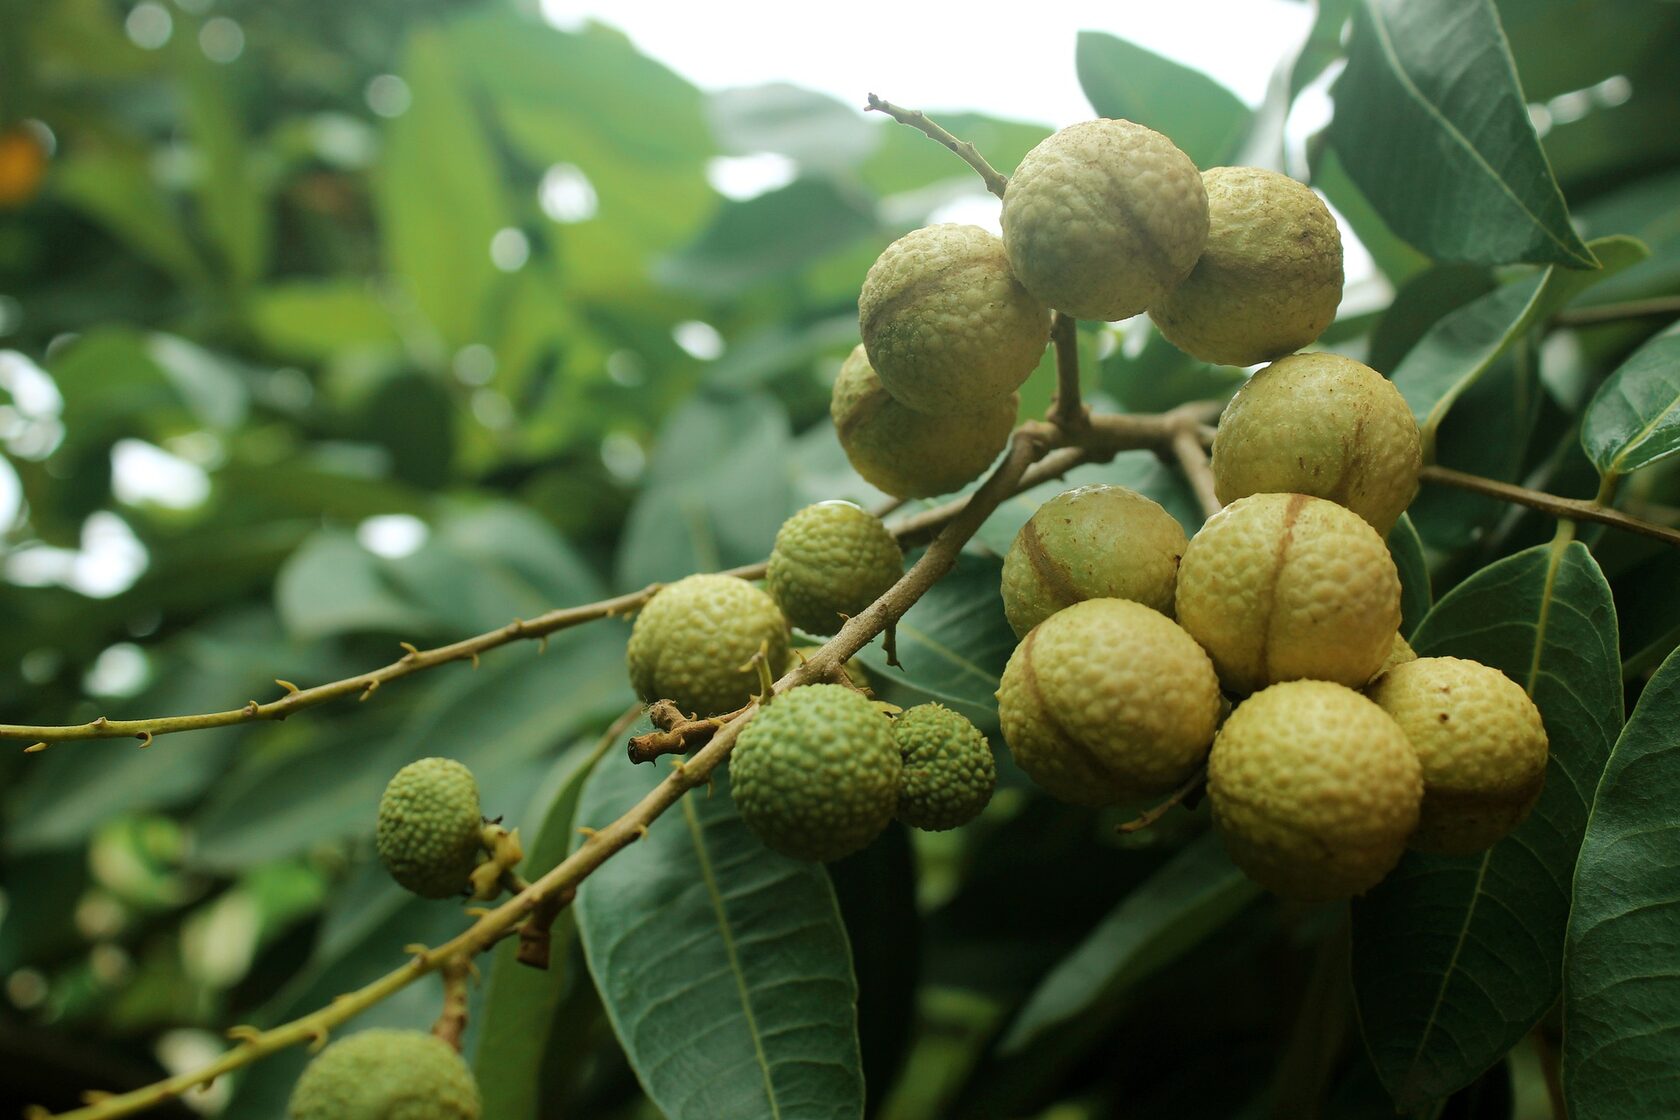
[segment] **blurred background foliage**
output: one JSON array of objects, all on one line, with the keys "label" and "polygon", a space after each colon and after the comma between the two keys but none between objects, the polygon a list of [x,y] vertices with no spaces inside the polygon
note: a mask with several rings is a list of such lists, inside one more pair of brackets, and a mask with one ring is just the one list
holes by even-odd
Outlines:
[{"label": "blurred background foliage", "polygon": [[[820,497],[878,498],[847,467],[826,418],[828,383],[856,337],[856,291],[885,244],[978,191],[969,169],[921,136],[791,85],[703,92],[606,25],[560,31],[517,2],[442,0],[2,0],[0,26],[0,496],[8,519],[0,597],[0,712],[17,724],[226,708],[391,660],[398,639],[428,646],[617,590],[762,558],[783,516]],[[445,939],[463,923],[456,907],[410,901],[370,863],[371,810],[388,775],[410,758],[447,753],[477,770],[487,805],[559,854],[599,733],[629,703],[619,622],[560,635],[541,658],[524,646],[282,723],[170,736],[144,752],[117,740],[0,758],[0,1111],[134,1085],[212,1054],[225,1025],[287,1018],[391,967],[402,945]],[[873,1105],[883,1115],[1254,1116],[1279,1077],[1330,1083],[1342,1117],[1385,1115],[1371,1072],[1344,1044],[1345,997],[1322,980],[1325,915],[1271,905],[1174,827],[1116,839],[1109,819],[1052,807],[1010,772],[994,810],[962,834],[890,839],[833,869],[860,981],[864,1060]],[[1323,189],[1375,258],[1325,342],[1390,372],[1433,324],[1512,279],[1473,254],[1449,261],[1400,238],[1357,184],[1360,160],[1392,138],[1345,115],[1297,151],[1283,130],[1296,95],[1340,71],[1352,3],[1322,0],[1312,32],[1253,107],[1198,73],[1108,35],[1085,34],[1067,50],[1097,113],[1138,118],[1173,135],[1203,167],[1234,160],[1285,167]],[[1655,0],[1507,0],[1498,7],[1548,156],[1583,235],[1638,235],[1653,252],[1590,289],[1581,306],[1675,292],[1680,270],[1680,7]],[[1634,322],[1530,337],[1504,352],[1439,432],[1443,463],[1590,497],[1597,480],[1574,435],[1581,403],[1653,325]],[[541,985],[496,954],[468,1045],[497,1033],[499,1059],[478,1058],[496,1117],[650,1115],[575,950]],[[995,598],[997,555],[1048,488],[1000,510],[958,572],[907,618],[889,698],[940,696],[995,726],[990,690],[1011,643]],[[1086,329],[1088,388],[1104,406],[1149,410],[1231,390],[1241,372],[1198,365],[1136,324]],[[1550,522],[1456,492],[1426,490],[1412,516],[1438,595],[1489,560],[1550,535]],[[1605,538],[1598,552],[1624,610],[1622,649],[1635,678],[1676,645],[1675,555],[1630,538]],[[1550,1116],[1531,1044],[1453,1103],[1450,1116]],[[247,1119],[279,1116],[299,1054],[219,1085],[199,1103]],[[951,111],[939,118],[1006,172],[1050,127]],[[794,161],[791,181],[746,199],[721,196],[707,175],[713,159],[770,152]],[[1102,981],[1072,1010],[1041,989],[1034,1020],[1015,1018],[1046,973],[1090,935]],[[1193,523],[1195,506],[1174,473],[1136,454],[1082,475],[1138,486]],[[418,986],[363,1019],[420,1026],[435,1014],[435,991]],[[1679,505],[1671,470],[1642,473],[1631,500],[1657,518]],[[1115,907],[1172,860],[1195,872]],[[1024,416],[1048,404],[1048,377],[1023,391]]]}]

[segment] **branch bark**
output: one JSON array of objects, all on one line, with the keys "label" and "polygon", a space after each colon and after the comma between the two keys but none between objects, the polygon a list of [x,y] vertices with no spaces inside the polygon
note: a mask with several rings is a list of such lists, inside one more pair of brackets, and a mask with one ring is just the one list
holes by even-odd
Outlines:
[{"label": "branch bark", "polygon": [[990,165],[979,153],[972,143],[960,140],[933,121],[923,111],[905,109],[869,93],[866,109],[887,114],[900,123],[915,128],[953,152],[971,166],[981,177],[989,191],[1001,199],[1007,186],[1007,178]]},{"label": "branch bark", "polygon": [[1599,523],[1657,540],[1680,548],[1680,530],[1645,521],[1594,500],[1566,498],[1508,483],[1436,465],[1423,467],[1420,477],[1423,481],[1479,493],[1538,510],[1560,519]]}]

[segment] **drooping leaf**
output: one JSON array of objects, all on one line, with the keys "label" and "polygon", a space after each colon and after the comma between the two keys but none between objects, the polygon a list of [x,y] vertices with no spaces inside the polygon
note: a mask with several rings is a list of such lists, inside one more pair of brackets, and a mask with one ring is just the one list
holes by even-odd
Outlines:
[{"label": "drooping leaf", "polygon": [[839,172],[859,164],[876,149],[884,134],[869,124],[858,111],[827,95],[782,82],[761,85],[721,90],[707,98],[707,113],[714,135],[725,150],[736,155],[770,152],[788,156],[803,166]]},{"label": "drooping leaf", "polygon": [[358,282],[342,279],[304,281],[295,280],[269,286],[253,294],[247,303],[252,326],[266,345],[279,353],[317,358],[337,356],[347,352],[394,349],[399,338],[387,311],[371,289]]},{"label": "drooping leaf", "polygon": [[199,208],[229,276],[237,283],[247,283],[259,277],[266,267],[271,211],[254,166],[247,124],[240,118],[239,103],[226,70],[212,62],[190,40],[179,46],[186,123],[205,167],[198,181]]},{"label": "drooping leaf", "polygon": [[1085,1013],[1095,1004],[1109,1002],[1188,951],[1238,913],[1261,891],[1228,860],[1218,836],[1210,832],[1193,842],[1122,899],[1074,951],[1061,961],[1039,984],[1015,1018],[1000,1044],[1003,1054],[1017,1053],[1057,1026]]},{"label": "drooping leaf", "polygon": [[1353,974],[1362,1028],[1376,1068],[1397,1104],[1412,1108],[1464,1087],[1505,1054],[1544,1014],[1558,996],[1571,878],[1591,798],[1621,722],[1621,691],[1615,616],[1607,584],[1588,550],[1578,543],[1538,546],[1498,561],[1455,588],[1428,615],[1412,640],[1420,655],[1464,656],[1499,669],[1527,689],[1543,716],[1551,752],[1544,793],[1530,817],[1510,836],[1481,855],[1449,857],[1409,853],[1384,882],[1354,904]]},{"label": "drooping leaf", "polygon": [[1076,67],[1082,89],[1099,117],[1129,119],[1165,134],[1202,169],[1226,162],[1235,152],[1252,114],[1237,96],[1203,72],[1177,63],[1115,36],[1095,31],[1082,31],[1077,38]]},{"label": "drooping leaf", "polygon": [[1381,273],[1394,285],[1401,285],[1431,265],[1430,258],[1416,249],[1399,235],[1349,174],[1335,146],[1323,145],[1309,148],[1312,157],[1311,182],[1346,221],[1360,241],[1368,250]]},{"label": "drooping leaf", "polygon": [[1603,475],[1622,475],[1647,467],[1680,451],[1680,328],[1671,327],[1645,344],[1627,359],[1595,393],[1582,418],[1581,441],[1586,453]]},{"label": "drooping leaf", "polygon": [[964,554],[953,571],[932,588],[897,623],[897,653],[902,669],[889,666],[880,643],[873,643],[858,654],[870,672],[871,684],[882,698],[905,707],[932,699],[960,712],[983,727],[994,727],[997,722],[995,693],[1006,661],[1017,643],[1004,615],[1000,590],[1001,564],[995,560]]},{"label": "drooping leaf", "polygon": [[1349,174],[1396,232],[1432,258],[1495,264],[1526,261],[1592,269],[1598,262],[1570,225],[1565,201],[1551,174],[1527,110],[1504,36],[1490,0],[1363,0],[1356,9],[1347,67],[1334,86],[1335,112],[1328,134]]},{"label": "drooping leaf", "polygon": [[1646,247],[1631,238],[1615,236],[1596,240],[1590,244],[1604,267],[1588,274],[1555,266],[1492,291],[1438,320],[1407,354],[1391,375],[1423,429],[1427,443],[1454,402],[1527,330],[1548,317],[1596,281],[1646,257]]},{"label": "drooping leaf", "polygon": [[1409,515],[1403,513],[1388,536],[1387,543],[1400,576],[1402,617],[1401,634],[1409,634],[1419,626],[1433,604],[1433,595],[1428,566],[1421,538]]},{"label": "drooping leaf", "polygon": [[1563,1083],[1570,1116],[1578,1120],[1631,1120],[1680,1112],[1680,1075],[1671,1058],[1680,1044],[1680,978],[1673,965],[1680,948],[1680,900],[1673,887],[1680,868],[1680,655],[1670,655],[1645,688],[1614,749],[1597,790],[1576,870],[1564,965]]},{"label": "drooping leaf", "polygon": [[[672,1120],[761,1119],[793,1116],[861,1120],[864,1096],[855,1011],[856,991],[844,929],[831,885],[820,865],[785,858],[764,848],[734,812],[725,769],[719,768],[709,789],[690,792],[650,827],[648,836],[615,856],[581,884],[575,916],[596,984],[625,1053],[654,1106]],[[630,807],[664,777],[665,768],[608,757],[593,771],[577,811],[580,824],[600,829]]]}]

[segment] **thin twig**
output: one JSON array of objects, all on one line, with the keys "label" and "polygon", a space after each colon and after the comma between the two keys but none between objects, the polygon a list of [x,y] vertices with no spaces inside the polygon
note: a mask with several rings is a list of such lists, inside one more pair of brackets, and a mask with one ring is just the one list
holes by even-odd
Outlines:
[{"label": "thin twig", "polygon": [[1579,327],[1652,317],[1680,316],[1680,294],[1639,300],[1566,309],[1558,312],[1552,319],[1553,325],[1563,327]]},{"label": "thin twig", "polygon": [[1198,425],[1186,424],[1174,433],[1171,444],[1172,453],[1185,475],[1202,509],[1204,516],[1211,517],[1222,509],[1222,504],[1217,497],[1214,477],[1208,457],[1199,436]]},{"label": "thin twig", "polygon": [[1672,546],[1680,547],[1680,530],[1648,522],[1592,500],[1566,498],[1437,465],[1423,467],[1420,477],[1423,481],[1454,487],[1538,510],[1556,518],[1599,523],[1662,541]]},{"label": "thin twig", "polygon": [[440,970],[444,989],[444,1004],[442,1012],[432,1026],[432,1033],[459,1052],[469,1017],[469,999],[468,982],[471,971],[471,962],[467,960],[455,960]]},{"label": "thin twig", "polygon": [[1076,320],[1059,312],[1054,312],[1051,325],[1051,339],[1055,348],[1057,371],[1057,386],[1056,393],[1048,414],[1049,421],[1071,433],[1081,431],[1090,425],[1089,413],[1081,398],[1080,369]]},{"label": "thin twig", "polygon": [[1117,831],[1127,834],[1143,830],[1155,824],[1173,808],[1182,804],[1188,799],[1197,794],[1207,781],[1207,773],[1205,765],[1198,768],[1194,774],[1168,796],[1164,801],[1144,812],[1137,817],[1118,826]]},{"label": "thin twig", "polygon": [[972,143],[960,140],[933,121],[923,111],[904,109],[869,93],[867,109],[884,113],[901,123],[917,129],[956,154],[966,162],[980,175],[989,191],[1001,199],[1004,195],[1008,180],[982,157]]}]

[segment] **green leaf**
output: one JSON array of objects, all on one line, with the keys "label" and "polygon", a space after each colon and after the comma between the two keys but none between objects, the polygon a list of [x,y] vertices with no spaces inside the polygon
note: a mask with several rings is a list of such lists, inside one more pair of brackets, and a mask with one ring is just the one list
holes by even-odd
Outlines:
[{"label": "green leaf", "polygon": [[1592,269],[1598,262],[1570,225],[1567,209],[1536,136],[1496,14],[1489,0],[1364,0],[1356,10],[1347,67],[1334,86],[1335,111],[1328,134],[1349,174],[1397,233],[1432,258],[1496,264],[1523,261]]},{"label": "green leaf", "polygon": [[288,631],[296,637],[311,638],[373,630],[389,633],[429,634],[434,624],[429,614],[390,589],[384,578],[380,559],[361,546],[352,535],[336,530],[323,530],[302,546],[287,562],[276,581],[276,607]]},{"label": "green leaf", "polygon": [[1381,273],[1397,286],[1405,283],[1430,265],[1430,259],[1398,235],[1349,174],[1335,148],[1328,145],[1310,147],[1312,184],[1321,191],[1334,210],[1344,218],[1360,242],[1367,248]]},{"label": "green leaf", "polygon": [[348,351],[378,351],[395,349],[400,341],[388,313],[374,292],[367,284],[347,277],[316,280],[297,280],[280,283],[253,293],[248,302],[248,313],[251,325],[265,345],[282,354],[308,358],[330,358]]},{"label": "green leaf", "polygon": [[1424,431],[1426,444],[1432,444],[1434,434],[1453,403],[1523,334],[1546,319],[1595,282],[1646,257],[1646,247],[1631,238],[1615,236],[1590,243],[1604,265],[1599,271],[1584,273],[1555,266],[1492,291],[1438,320],[1408,353],[1391,375]]},{"label": "green leaf", "polygon": [[154,180],[145,152],[110,149],[82,150],[58,163],[49,180],[51,191],[110,230],[135,251],[188,285],[208,278],[205,263],[183,229],[178,212]]},{"label": "green leaf", "polygon": [[1680,451],[1680,327],[1672,327],[1653,338],[1627,359],[1596,392],[1583,415],[1581,438],[1586,454],[1604,476],[1618,476],[1645,468]]},{"label": "green leaf", "polygon": [[879,643],[871,644],[858,655],[870,672],[872,687],[885,699],[904,708],[928,700],[938,701],[985,727],[997,726],[995,693],[1004,667],[1017,642],[1003,612],[1000,588],[1001,562],[965,554],[952,572],[940,581],[901,618],[897,625],[897,655],[902,668],[891,668]]},{"label": "green leaf", "polygon": [[1210,832],[1195,840],[1124,897],[1090,934],[1040,982],[1012,1023],[999,1046],[1003,1055],[1018,1053],[1063,1023],[1082,1015],[1096,1004],[1109,1004],[1186,953],[1226,923],[1261,893],[1258,887],[1231,864],[1218,837]]},{"label": "green leaf", "polygon": [[1115,36],[1093,31],[1079,32],[1075,65],[1080,83],[1097,116],[1132,120],[1167,135],[1201,169],[1221,164],[1232,158],[1252,116],[1248,108],[1233,93],[1201,71],[1179,64]]},{"label": "green leaf", "polygon": [[1461,1088],[1502,1057],[1548,1011],[1558,995],[1572,874],[1592,795],[1621,723],[1622,704],[1615,615],[1608,586],[1586,546],[1576,543],[1536,546],[1498,561],[1455,588],[1436,605],[1412,639],[1420,655],[1463,656],[1497,668],[1525,687],[1541,712],[1552,751],[1544,792],[1532,815],[1512,835],[1479,856],[1447,857],[1409,853],[1387,880],[1354,904],[1353,974],[1362,1028],[1373,1060],[1397,1105],[1411,1109]]},{"label": "green leaf", "polygon": [[183,36],[176,45],[184,97],[185,120],[192,140],[204,164],[197,182],[198,203],[205,227],[215,243],[229,276],[240,285],[258,278],[265,269],[269,243],[270,207],[253,168],[253,157],[247,142],[249,127],[240,115],[227,70],[206,58],[194,38]]},{"label": "green leaf", "polygon": [[1433,601],[1430,575],[1422,541],[1409,515],[1403,513],[1388,536],[1387,544],[1400,576],[1402,613],[1401,634],[1409,634],[1419,626],[1431,608]]},{"label": "green leaf", "polygon": [[[479,1041],[474,1069],[482,1092],[485,1114],[507,1120],[535,1120],[539,1113],[543,1080],[541,1067],[560,1006],[576,991],[582,978],[568,966],[568,950],[576,941],[575,918],[569,908],[561,913],[551,931],[551,966],[544,972],[519,963],[517,938],[502,943],[492,955],[482,1010],[476,1024]],[[622,743],[624,734],[576,745],[555,761],[529,811],[518,820],[526,849],[525,873],[530,879],[563,861],[572,845],[575,812],[586,779],[605,754]],[[653,730],[645,716],[626,735]]]},{"label": "green leaf", "polygon": [[[874,122],[881,139],[873,156],[861,168],[861,180],[881,196],[898,195],[937,183],[961,182],[977,198],[985,191],[973,171],[959,158],[914,129],[885,119]],[[934,118],[953,135],[974,144],[992,166],[1007,175],[1016,167],[1022,157],[1052,132],[1045,125],[1007,120],[976,113],[939,111]]]},{"label": "green leaf", "polygon": [[412,37],[401,72],[412,93],[412,106],[388,124],[376,198],[387,265],[402,280],[421,315],[451,350],[478,340],[487,298],[499,275],[489,253],[493,235],[513,223],[499,181],[498,164],[448,41],[437,30],[419,30]]},{"label": "green leaf", "polygon": [[[856,991],[845,933],[832,889],[821,865],[785,858],[764,848],[734,812],[725,771],[719,768],[709,789],[690,792],[651,826],[648,836],[603,865],[580,886],[575,913],[593,977],[626,1055],[654,1106],[672,1120],[792,1117],[861,1120],[864,1095],[855,1012]],[[597,767],[584,789],[577,817],[585,826],[605,827],[664,778],[667,768],[608,757]]]},{"label": "green leaf", "polygon": [[841,172],[862,162],[875,150],[884,136],[857,111],[831,96],[786,83],[779,82],[714,91],[707,100],[707,115],[722,150],[734,155],[770,152],[788,156],[806,167]]},{"label": "green leaf", "polygon": [[1646,686],[1613,751],[1596,794],[1576,870],[1564,966],[1563,1080],[1569,1116],[1577,1120],[1635,1120],[1680,1112],[1680,1073],[1671,1060],[1680,1041],[1680,976],[1674,968],[1680,907],[1673,885],[1680,854],[1680,653],[1670,655]]}]

